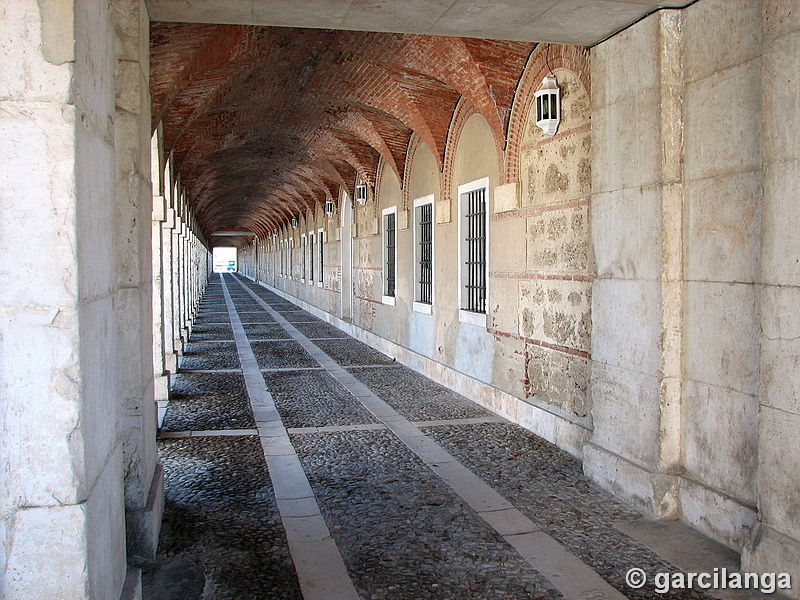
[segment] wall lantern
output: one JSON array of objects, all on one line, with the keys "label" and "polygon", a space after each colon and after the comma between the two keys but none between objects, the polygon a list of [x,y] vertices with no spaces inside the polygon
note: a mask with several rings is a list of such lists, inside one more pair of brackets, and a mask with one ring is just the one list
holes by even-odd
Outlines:
[{"label": "wall lantern", "polygon": [[361,205],[365,205],[367,201],[368,197],[368,188],[367,184],[363,179],[359,179],[355,187],[355,200]]},{"label": "wall lantern", "polygon": [[333,201],[329,200],[325,202],[324,210],[326,215],[329,217],[333,215],[335,209]]},{"label": "wall lantern", "polygon": [[558,128],[560,121],[560,89],[554,75],[548,75],[543,80],[539,90],[535,92],[536,106],[536,125],[547,135],[554,135]]},{"label": "wall lantern", "polygon": [[297,229],[298,227],[298,221],[297,217],[292,217],[291,221],[291,225],[293,229]]},{"label": "wall lantern", "polygon": [[273,236],[272,234],[273,239],[277,239],[278,237],[278,231],[276,228],[273,232]]}]

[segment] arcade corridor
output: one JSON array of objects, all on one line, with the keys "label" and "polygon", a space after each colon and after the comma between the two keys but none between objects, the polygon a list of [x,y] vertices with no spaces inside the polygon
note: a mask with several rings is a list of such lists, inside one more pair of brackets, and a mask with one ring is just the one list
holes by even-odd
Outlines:
[{"label": "arcade corridor", "polygon": [[[184,573],[195,588],[176,597],[347,599],[368,598],[556,598],[607,600],[662,598],[652,574],[742,572],[787,580],[778,591],[800,600],[800,87],[800,11],[795,0],[11,0],[0,3],[3,60],[0,77],[0,485],[0,600],[155,600],[173,574]],[[209,277],[217,247],[236,250],[236,273]],[[643,589],[627,585],[630,571],[650,576]],[[704,592],[697,581],[681,587],[694,597]]]},{"label": "arcade corridor", "polygon": [[[179,564],[177,572],[205,572],[197,586],[213,598],[398,599],[551,599],[587,597],[614,599],[653,597],[652,582],[639,591],[625,584],[625,571],[636,565],[650,574],[679,569],[627,534],[656,526],[599,489],[583,475],[578,461],[550,444],[384,356],[269,291],[235,275],[214,275],[202,302],[173,387],[173,397],[160,434],[159,455],[165,470],[166,509],[157,564]],[[145,592],[156,598],[165,576],[150,575]],[[690,549],[683,546],[684,561],[698,565],[699,535]],[[718,567],[731,557],[709,552]],[[700,597],[699,593],[676,594],[668,597]]]}]

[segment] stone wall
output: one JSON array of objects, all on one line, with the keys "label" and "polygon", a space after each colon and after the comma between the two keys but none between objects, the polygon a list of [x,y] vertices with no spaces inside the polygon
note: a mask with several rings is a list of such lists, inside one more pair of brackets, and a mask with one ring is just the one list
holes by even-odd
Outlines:
[{"label": "stone wall", "polygon": [[797,181],[795,128],[791,120],[799,112],[793,87],[797,78],[797,22],[786,3],[727,2],[707,0],[680,12],[663,10],[594,49],[592,59],[593,111],[593,233],[598,273],[593,295],[592,388],[594,431],[585,455],[584,469],[603,485],[659,516],[680,518],[742,553],[745,568],[796,573],[799,537],[792,518],[798,466],[784,449],[798,418],[793,383],[798,378],[791,332],[796,306],[790,301],[796,269],[792,249],[796,235],[788,232]]},{"label": "stone wall", "polygon": [[756,484],[759,520],[743,556],[744,566],[766,572],[792,570],[795,598],[800,597],[797,590],[800,579],[800,506],[800,455],[791,449],[800,428],[800,337],[798,333],[800,299],[798,259],[800,255],[800,238],[797,231],[800,179],[800,106],[796,89],[800,80],[800,12],[792,1],[763,2],[760,32],[752,32],[753,36],[761,39],[762,173],[760,266],[760,284],[757,288],[759,361],[757,475]]},{"label": "stone wall", "polygon": [[[592,436],[585,448],[584,470],[608,489],[633,501],[645,511],[663,516],[677,515],[677,481],[671,475],[680,465],[680,448],[669,445],[680,432],[680,406],[682,306],[682,195],[680,87],[680,26],[677,13],[659,12],[595,48],[592,55],[592,231],[597,273],[592,292]],[[668,205],[672,198],[677,210]]]}]

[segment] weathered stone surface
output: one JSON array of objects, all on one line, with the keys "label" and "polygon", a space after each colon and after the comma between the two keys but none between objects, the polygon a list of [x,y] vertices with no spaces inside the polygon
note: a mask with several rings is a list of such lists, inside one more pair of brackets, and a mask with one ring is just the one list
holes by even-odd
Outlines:
[{"label": "weathered stone surface", "polygon": [[525,371],[527,382],[526,390],[528,397],[534,397],[553,404],[566,411],[586,418],[590,407],[588,395],[590,376],[589,360],[584,357],[572,355],[539,346],[528,344],[525,349]]},{"label": "weathered stone surface", "polygon": [[551,210],[527,219],[527,269],[536,272],[545,272],[586,274],[590,267],[590,242],[588,205],[572,208]]},{"label": "weathered stone surface", "polygon": [[558,280],[536,280],[520,282],[519,318],[521,334],[525,337],[587,352],[590,348],[591,320],[590,312],[591,302],[591,287],[587,282]]}]

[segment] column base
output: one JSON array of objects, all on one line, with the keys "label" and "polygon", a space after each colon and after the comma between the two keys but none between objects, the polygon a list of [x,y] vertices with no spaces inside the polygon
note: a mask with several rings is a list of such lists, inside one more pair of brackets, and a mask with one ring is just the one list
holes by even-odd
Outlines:
[{"label": "column base", "polygon": [[142,573],[141,569],[136,568],[132,568],[128,570],[125,582],[120,595],[120,600],[142,600]]},{"label": "column base", "polygon": [[162,465],[157,463],[149,493],[146,506],[140,509],[126,509],[126,524],[128,544],[128,558],[137,557],[147,559],[153,559],[156,554],[165,501],[164,496],[164,474]]}]

